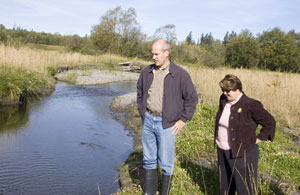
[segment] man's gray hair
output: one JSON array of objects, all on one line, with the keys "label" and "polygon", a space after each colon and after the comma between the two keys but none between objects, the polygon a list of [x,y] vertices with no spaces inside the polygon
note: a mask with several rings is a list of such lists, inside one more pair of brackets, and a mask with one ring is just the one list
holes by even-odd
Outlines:
[{"label": "man's gray hair", "polygon": [[171,51],[171,47],[169,43],[167,42],[166,42],[162,44],[162,50],[165,51],[166,51],[166,50],[170,52]]}]

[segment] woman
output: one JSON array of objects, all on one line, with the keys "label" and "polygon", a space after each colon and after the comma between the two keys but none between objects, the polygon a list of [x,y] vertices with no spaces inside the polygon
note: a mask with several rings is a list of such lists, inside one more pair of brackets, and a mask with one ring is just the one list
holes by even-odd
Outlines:
[{"label": "woman", "polygon": [[[245,95],[242,89],[242,84],[239,78],[236,76],[228,74],[218,83],[223,93],[220,98],[219,107],[216,117],[215,134],[215,142],[218,146],[217,151],[218,155],[219,175],[219,184],[220,194],[235,194],[236,190],[238,195],[253,194],[257,194],[257,174],[259,153],[258,144],[261,141],[268,140],[273,141],[275,134],[275,129],[276,123],[272,115],[264,109],[262,104],[258,101],[250,98]],[[256,135],[256,130],[259,123],[262,127],[258,135]]]}]

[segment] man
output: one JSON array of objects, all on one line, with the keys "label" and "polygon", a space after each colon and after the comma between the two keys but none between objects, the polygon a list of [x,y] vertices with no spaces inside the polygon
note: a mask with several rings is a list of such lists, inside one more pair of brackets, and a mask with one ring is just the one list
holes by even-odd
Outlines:
[{"label": "man", "polygon": [[157,163],[162,170],[162,184],[160,194],[164,195],[169,193],[170,186],[174,167],[175,149],[175,145],[176,135],[181,132],[187,120],[191,120],[198,102],[197,94],[189,74],[182,68],[175,64],[169,59],[170,51],[170,46],[165,40],[157,40],[152,46],[152,52],[154,64],[148,66],[142,70],[137,85],[137,100],[139,113],[143,122],[142,136],[143,156],[143,167],[145,170],[145,191],[144,195],[151,195],[156,193],[158,180]]}]

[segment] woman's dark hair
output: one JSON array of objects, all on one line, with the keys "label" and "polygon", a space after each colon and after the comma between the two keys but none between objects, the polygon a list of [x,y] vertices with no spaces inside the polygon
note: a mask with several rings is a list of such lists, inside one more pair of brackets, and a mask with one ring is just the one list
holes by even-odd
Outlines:
[{"label": "woman's dark hair", "polygon": [[236,91],[238,88],[242,93],[242,85],[241,81],[237,76],[229,74],[227,74],[219,83],[220,88],[221,86],[222,91],[229,91],[231,90]]}]

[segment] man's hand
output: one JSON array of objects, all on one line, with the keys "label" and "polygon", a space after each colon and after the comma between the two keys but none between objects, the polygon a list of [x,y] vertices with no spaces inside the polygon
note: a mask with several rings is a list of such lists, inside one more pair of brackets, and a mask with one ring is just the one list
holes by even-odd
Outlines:
[{"label": "man's hand", "polygon": [[186,123],[181,120],[178,120],[174,125],[171,130],[173,131],[171,132],[175,135],[179,134],[185,125]]}]

